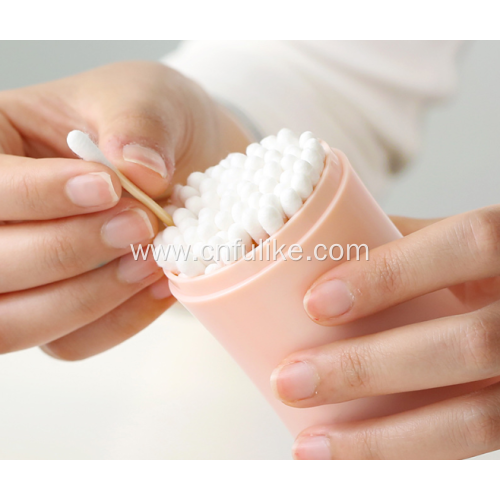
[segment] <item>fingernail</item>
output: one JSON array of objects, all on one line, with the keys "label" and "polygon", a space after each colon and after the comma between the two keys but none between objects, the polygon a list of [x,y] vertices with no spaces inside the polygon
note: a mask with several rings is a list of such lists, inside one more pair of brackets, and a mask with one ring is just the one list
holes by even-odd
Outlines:
[{"label": "fingernail", "polygon": [[319,377],[315,369],[309,363],[298,361],[277,368],[271,375],[271,384],[278,398],[283,401],[288,402],[294,402],[310,398],[315,395],[319,381]]},{"label": "fingernail", "polygon": [[299,460],[331,460],[330,441],[324,436],[305,436],[298,438],[293,447],[293,458]]},{"label": "fingernail", "polygon": [[168,173],[165,162],[161,156],[155,150],[135,144],[130,144],[123,147],[123,160],[146,167],[160,174],[162,178],[166,178]]},{"label": "fingernail", "polygon": [[121,257],[118,266],[118,275],[120,280],[127,283],[137,283],[156,273],[159,269],[154,259],[150,259],[144,260],[140,255],[136,261],[131,253],[130,254],[123,257]]},{"label": "fingernail", "polygon": [[352,308],[353,302],[353,297],[345,283],[339,280],[331,280],[320,283],[309,290],[304,299],[304,306],[309,316],[317,320],[322,320],[330,318],[334,318],[346,313]]},{"label": "fingernail", "polygon": [[170,289],[169,280],[165,277],[154,284],[150,286],[150,290],[151,294],[155,299],[160,300],[165,299],[172,296]]},{"label": "fingernail", "polygon": [[103,238],[111,247],[118,248],[125,248],[132,244],[139,243],[152,238],[154,235],[154,231],[148,216],[144,210],[137,208],[132,208],[122,212],[117,215],[105,224],[102,229],[102,234]]},{"label": "fingernail", "polygon": [[67,196],[76,205],[82,207],[94,207],[108,205],[118,201],[119,197],[114,188],[110,175],[104,172],[96,172],[77,176],[67,181],[65,188]]}]

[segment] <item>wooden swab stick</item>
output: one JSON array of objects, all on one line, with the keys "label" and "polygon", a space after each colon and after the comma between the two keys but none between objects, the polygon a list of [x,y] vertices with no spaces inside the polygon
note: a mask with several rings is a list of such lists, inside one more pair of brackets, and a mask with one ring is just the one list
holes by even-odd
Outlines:
[{"label": "wooden swab stick", "polygon": [[109,162],[99,148],[92,140],[88,134],[78,130],[74,130],[67,135],[67,143],[69,147],[77,156],[86,161],[90,161],[103,164],[115,172],[118,177],[123,188],[135,198],[151,210],[162,222],[168,226],[173,226],[174,224],[172,217],[157,203],[139,188],[121,172]]}]

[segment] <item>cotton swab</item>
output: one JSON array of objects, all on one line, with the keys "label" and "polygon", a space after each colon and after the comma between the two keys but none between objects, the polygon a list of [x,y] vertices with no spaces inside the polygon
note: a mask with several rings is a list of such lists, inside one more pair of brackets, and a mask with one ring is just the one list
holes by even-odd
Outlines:
[{"label": "cotton swab", "polygon": [[69,147],[77,156],[86,161],[90,161],[103,164],[115,172],[118,177],[123,188],[152,211],[166,226],[173,226],[174,222],[171,216],[159,205],[131,181],[121,172],[109,162],[99,148],[92,140],[88,134],[78,130],[72,130],[67,137],[67,143]]}]

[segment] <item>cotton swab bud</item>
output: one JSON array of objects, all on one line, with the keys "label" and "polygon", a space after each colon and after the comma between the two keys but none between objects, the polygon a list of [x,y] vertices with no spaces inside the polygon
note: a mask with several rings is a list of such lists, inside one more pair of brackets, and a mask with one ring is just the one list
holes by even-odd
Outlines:
[{"label": "cotton swab bud", "polygon": [[222,166],[218,165],[207,169],[206,173],[209,177],[217,181],[219,181],[225,169]]},{"label": "cotton swab bud", "polygon": [[200,185],[207,177],[206,173],[200,172],[193,172],[188,176],[187,181],[187,185],[190,186],[199,191]]},{"label": "cotton swab bud", "polygon": [[314,170],[320,172],[324,165],[323,159],[318,152],[312,149],[304,149],[301,155],[301,159],[305,160],[310,163]]},{"label": "cotton swab bud", "polygon": [[285,170],[292,169],[295,162],[299,159],[297,156],[291,155],[285,155],[281,160],[280,164],[283,170]]},{"label": "cotton swab bud", "polygon": [[181,232],[178,227],[174,226],[170,226],[165,229],[165,230],[158,234],[163,236],[163,244],[167,245],[172,244],[173,244],[175,239],[177,236],[181,236]]},{"label": "cotton swab bud", "polygon": [[271,193],[272,193],[274,189],[278,183],[275,178],[265,176],[259,183],[259,190],[262,194]]},{"label": "cotton swab bud", "polygon": [[228,235],[227,231],[219,231],[215,236],[219,238],[225,243],[229,242],[228,241]]},{"label": "cotton swab bud", "polygon": [[259,207],[257,208],[264,208],[268,206],[271,206],[277,209],[283,218],[285,215],[278,196],[277,197],[274,193],[271,193],[267,194],[263,194],[259,201]]},{"label": "cotton swab bud", "polygon": [[254,183],[246,181],[240,181],[237,186],[237,192],[239,196],[242,201],[246,201],[249,197],[252,194],[258,190],[257,186]]},{"label": "cotton swab bud", "polygon": [[298,173],[294,173],[290,183],[291,188],[293,188],[302,199],[304,201],[309,197],[313,189],[311,181],[306,175]]},{"label": "cotton swab bud", "polygon": [[[210,223],[204,223],[199,225],[197,232],[197,237],[202,241],[208,241],[208,239],[216,235],[218,231],[218,227],[214,224]],[[189,243],[189,242],[186,238],[186,242]]]},{"label": "cotton swab bud", "polygon": [[189,218],[185,218],[187,219],[182,220],[177,226],[183,235],[187,228],[192,227],[197,227],[198,225],[198,220]]},{"label": "cotton swab bud", "polygon": [[201,239],[198,235],[198,231],[199,227],[197,226],[191,226],[186,229],[183,233],[183,237],[185,241],[188,245],[192,245],[201,240]]},{"label": "cotton swab bud", "polygon": [[199,190],[201,194],[211,191],[215,191],[217,187],[218,184],[216,180],[212,178],[208,177],[202,181],[199,187]]},{"label": "cotton swab bud", "polygon": [[304,144],[303,149],[312,149],[319,153],[320,157],[324,155],[324,151],[319,141],[315,138],[311,138]]},{"label": "cotton swab bud", "polygon": [[173,213],[180,207],[176,207],[178,206],[171,204],[169,204],[163,207],[163,209],[171,216],[173,216]]},{"label": "cotton swab bud", "polygon": [[156,262],[164,271],[169,272],[178,272],[178,267],[176,259],[176,254],[179,250],[179,245],[163,245],[159,250],[158,257]]},{"label": "cotton swab bud", "polygon": [[222,269],[222,267],[224,267],[217,263],[213,263],[213,264],[208,265],[205,270],[205,274],[210,274],[220,269]]},{"label": "cotton swab bud", "polygon": [[198,219],[200,223],[207,222],[213,222],[215,218],[215,216],[217,212],[210,208],[206,207],[201,210],[200,211],[198,215]]},{"label": "cotton swab bud", "polygon": [[185,219],[189,218],[196,219],[196,215],[192,212],[189,210],[185,208],[179,208],[174,212],[173,216],[174,224],[177,226]]},{"label": "cotton swab bud", "polygon": [[259,152],[264,148],[258,143],[253,143],[246,147],[246,154],[248,157],[259,156],[261,155],[257,154],[257,152]]},{"label": "cotton swab bud", "polygon": [[310,176],[313,170],[311,164],[304,160],[300,159],[295,162],[293,166],[293,172],[296,173],[302,174],[308,177]]},{"label": "cotton swab bud", "polygon": [[286,170],[281,174],[279,182],[282,184],[286,185],[290,185],[291,181],[292,178],[294,174],[293,170],[289,169],[287,170]]},{"label": "cotton swab bud", "polygon": [[205,205],[201,197],[197,196],[193,196],[189,198],[188,198],[185,203],[185,207],[195,214],[196,215],[198,215],[201,209],[203,209]]},{"label": "cotton swab bud", "polygon": [[302,152],[301,148],[297,147],[298,146],[289,145],[284,149],[283,154],[285,156],[292,155],[290,156],[300,157],[300,156]]},{"label": "cotton swab bud", "polygon": [[205,270],[205,267],[201,261],[195,259],[191,251],[186,258],[180,258],[177,263],[180,272],[184,274],[188,277],[191,278],[204,274]]},{"label": "cotton swab bud", "polygon": [[213,256],[211,251],[207,244],[203,242],[197,242],[192,246],[193,255],[207,267],[213,261]]},{"label": "cotton swab bud", "polygon": [[248,157],[245,163],[245,169],[251,170],[255,171],[261,168],[263,168],[264,164],[264,160],[262,158],[258,157]]},{"label": "cotton swab bud", "polygon": [[242,180],[252,182],[254,178],[254,171],[249,169],[245,169],[245,172],[243,173]]},{"label": "cotton swab bud", "polygon": [[305,131],[307,132],[302,133],[299,138],[299,147],[303,148],[306,147],[305,145],[309,139],[315,139],[315,137],[313,133],[309,131]]},{"label": "cotton swab bud", "polygon": [[277,148],[277,137],[272,135],[268,136],[261,140],[260,144],[264,147],[269,150],[276,150]]},{"label": "cotton swab bud", "polygon": [[215,209],[219,209],[220,203],[220,198],[216,191],[209,191],[202,194],[201,199],[202,199],[205,206],[211,208]]},{"label": "cotton swab bud", "polygon": [[288,145],[297,145],[298,147],[298,140],[294,133],[291,130],[287,129],[282,129],[278,132],[277,137],[277,143],[279,147],[285,147]]},{"label": "cotton swab bud", "polygon": [[[280,194],[289,186],[286,184],[278,183],[275,188],[273,192],[278,198],[282,195]],[[256,207],[251,207],[254,208]]]},{"label": "cotton swab bud", "polygon": [[279,163],[281,160],[282,156],[280,152],[276,150],[272,149],[268,150],[264,156],[264,162],[268,162],[275,161]]},{"label": "cotton swab bud", "polygon": [[227,159],[232,167],[236,167],[243,168],[244,165],[247,157],[243,154],[241,153],[233,153],[229,155],[228,155]]},{"label": "cotton swab bud", "polygon": [[233,193],[226,193],[221,197],[220,206],[221,211],[226,211],[230,212],[232,208],[233,205],[241,199],[235,194]]},{"label": "cotton swab bud", "polygon": [[242,245],[245,246],[245,251],[247,252],[251,249],[252,241],[251,237],[241,224],[233,223],[229,228],[227,232],[229,242],[234,242],[240,240]]},{"label": "cotton swab bud", "polygon": [[282,216],[274,206],[268,206],[263,208],[259,209],[258,214],[258,219],[260,224],[266,232],[270,236],[277,232],[284,224],[284,220]]},{"label": "cotton swab bud", "polygon": [[238,223],[241,222],[241,219],[244,211],[246,210],[247,206],[245,203],[240,201],[240,202],[235,203],[232,208],[231,213],[233,220]]},{"label": "cotton swab bud", "polygon": [[279,180],[280,176],[283,171],[283,170],[277,161],[273,160],[265,163],[263,170],[265,175],[274,179]]},{"label": "cotton swab bud", "polygon": [[255,172],[255,173],[253,181],[256,185],[259,185],[261,181],[264,177],[265,176],[263,168],[259,169]]},{"label": "cotton swab bud", "polygon": [[182,203],[183,204],[185,204],[186,200],[192,196],[199,196],[199,191],[190,186],[184,186],[180,189],[179,196]]},{"label": "cotton swab bud", "polygon": [[287,217],[290,218],[302,207],[302,200],[295,190],[291,188],[287,188],[280,194],[280,201],[284,211]]},{"label": "cotton swab bud", "polygon": [[245,230],[249,233],[253,240],[258,243],[262,240],[267,240],[268,236],[259,221],[258,217],[258,213],[256,209],[247,208],[243,214],[241,219],[241,223]]},{"label": "cotton swab bud", "polygon": [[234,222],[232,216],[229,212],[225,211],[220,211],[216,214],[215,219],[215,226],[220,230],[224,231],[228,230],[231,225]]},{"label": "cotton swab bud", "polygon": [[259,202],[262,195],[263,194],[258,191],[253,193],[252,193],[247,200],[247,203],[250,208],[258,209],[260,207]]}]

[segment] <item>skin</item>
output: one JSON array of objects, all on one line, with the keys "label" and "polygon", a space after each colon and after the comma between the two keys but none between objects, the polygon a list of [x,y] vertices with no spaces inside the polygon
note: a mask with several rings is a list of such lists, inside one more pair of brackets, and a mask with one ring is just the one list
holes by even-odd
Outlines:
[{"label": "skin", "polygon": [[[231,151],[243,151],[250,140],[244,129],[197,85],[170,68],[154,63],[134,62],[110,65],[54,82],[0,93],[0,260],[2,267],[0,285],[0,354],[40,345],[49,355],[66,360],[82,359],[113,347],[141,330],[172,305],[174,300],[169,294],[167,280],[153,261],[142,263],[131,261],[130,247],[126,242],[118,248],[107,239],[103,227],[117,215],[141,209],[150,231],[141,243],[148,244],[161,227],[154,215],[134,199],[123,195],[117,176],[103,166],[76,159],[65,143],[69,131],[79,129],[90,133],[109,160],[149,195],[160,199],[165,197],[175,182],[183,182],[191,171],[208,169]],[[91,173],[105,173],[117,196],[103,204],[89,207],[77,206],[67,195],[67,184],[72,178]],[[122,150],[128,143],[149,148],[166,168],[166,176],[138,163],[125,160]]]},{"label": "skin", "polygon": [[[491,206],[441,220],[421,220],[393,217],[394,221],[405,237],[370,251],[370,260],[345,262],[324,275],[313,284],[305,300],[305,307],[312,320],[322,325],[341,325],[429,292],[448,287],[462,302],[466,313],[402,327],[368,336],[340,341],[317,348],[295,353],[286,358],[273,375],[273,386],[279,398],[287,405],[302,408],[347,401],[369,396],[417,390],[488,379],[500,376],[500,278],[500,206]],[[308,450],[309,439],[316,438],[327,459],[462,459],[500,449],[500,384],[496,383],[477,392],[392,416],[353,423],[318,426],[304,430],[297,438],[293,452],[296,459],[313,459]],[[316,378],[315,394],[299,400],[289,400],[298,382],[280,376],[281,366],[304,361]],[[351,308],[335,318],[327,314],[328,304],[334,297],[312,292],[317,285],[333,279],[345,282],[351,296]]]}]

